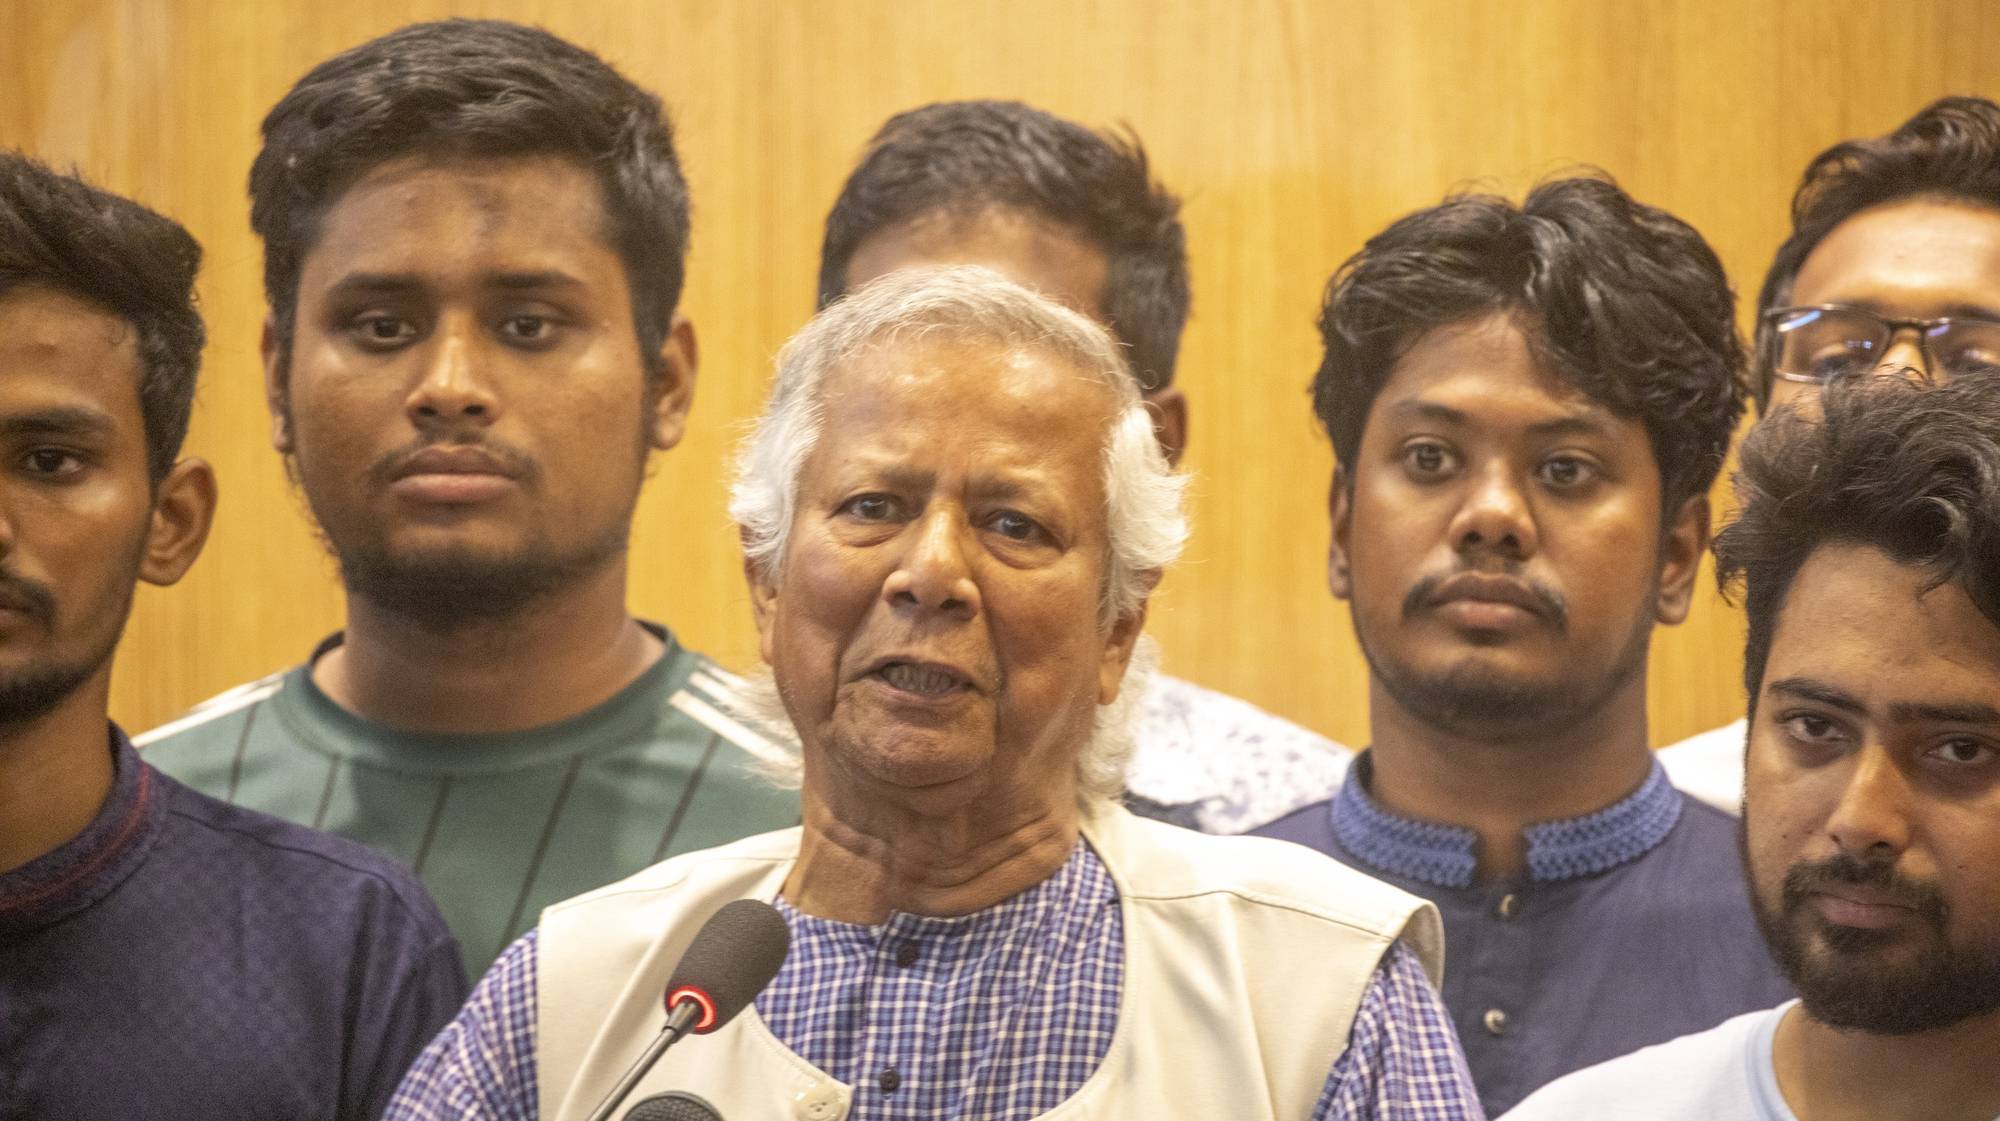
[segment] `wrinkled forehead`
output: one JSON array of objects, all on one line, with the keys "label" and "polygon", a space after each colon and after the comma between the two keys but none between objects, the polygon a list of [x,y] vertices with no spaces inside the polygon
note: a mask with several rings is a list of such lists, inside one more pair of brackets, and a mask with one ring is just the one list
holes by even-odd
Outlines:
[{"label": "wrinkled forehead", "polygon": [[1055,398],[1100,404],[1108,416],[1138,402],[1137,394],[1120,371],[1100,369],[1090,358],[1046,338],[1010,338],[976,328],[941,323],[897,325],[860,338],[829,362],[817,386],[822,404],[842,395],[877,393],[892,387],[916,393],[951,395],[1024,409]]},{"label": "wrinkled forehead", "polygon": [[912,475],[1014,480],[1021,487],[1064,492],[1089,502],[1102,494],[1099,465],[1120,407],[1118,395],[1101,379],[1042,349],[942,334],[925,334],[894,339],[856,350],[829,370],[820,387],[821,434],[811,462]]}]

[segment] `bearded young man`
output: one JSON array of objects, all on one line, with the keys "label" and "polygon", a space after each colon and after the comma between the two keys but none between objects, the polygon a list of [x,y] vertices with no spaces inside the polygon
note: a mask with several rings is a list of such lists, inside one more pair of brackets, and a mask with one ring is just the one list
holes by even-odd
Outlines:
[{"label": "bearded young man", "polygon": [[337,55],[308,73],[268,114],[251,180],[253,224],[264,239],[268,314],[263,348],[275,446],[285,457],[338,564],[348,600],[345,630],[322,641],[306,664],[230,692],[143,739],[149,760],[211,794],[366,842],[409,863],[431,888],[477,974],[549,903],[625,876],[662,858],[797,821],[795,800],[753,774],[761,739],[711,706],[723,673],[659,625],[634,619],[626,605],[627,536],[650,456],[679,442],[694,392],[693,327],[676,313],[689,231],[687,195],[661,103],[587,51],[540,30],[494,21],[448,21],[410,26]]},{"label": "bearded young man", "polygon": [[1448,1121],[1482,1115],[1428,975],[1436,917],[1423,902],[1294,846],[1208,835],[1138,818],[1119,806],[1129,703],[1144,674],[1129,671],[1151,590],[1185,538],[1181,478],[1169,472],[1124,361],[1099,326],[984,269],[902,270],[829,307],[785,348],[769,404],[744,452],[733,500],[776,711],[799,740],[804,826],[672,860],[610,888],[557,906],[503,958],[401,1087],[390,1120],[586,1118],[659,1029],[665,975],[711,912],[742,897],[773,901],[790,933],[790,956],[753,1006],[712,1035],[669,1052],[633,1092],[692,1091],[729,1118],[1094,1119],[1177,1116],[1256,1121]]},{"label": "bearded young man", "polygon": [[204,331],[193,297],[200,246],[174,221],[12,153],[0,152],[0,776],[0,1117],[109,1121],[136,1117],[377,1119],[407,1064],[465,993],[457,948],[424,891],[407,872],[362,846],[213,800],[161,774],[137,755],[107,711],[113,656],[138,581],[170,586],[195,562],[211,523],[217,488],[207,463],[178,457],[192,408]]},{"label": "bearded young man", "polygon": [[1549,1086],[1509,1116],[1526,1119],[1821,1121],[1855,1118],[1991,1121],[2000,1111],[2000,927],[2000,633],[2000,373],[1979,371],[1936,386],[1857,376],[1825,387],[1819,419],[1782,409],[1747,438],[1736,482],[1742,513],[1717,539],[1718,578],[1742,583],[1749,623],[1745,675],[1751,710],[1742,846],[1763,933],[1801,999],[1586,1070]]},{"label": "bearded young man", "polygon": [[1569,178],[1538,185],[1519,207],[1496,197],[1460,197],[1401,219],[1373,239],[1332,278],[1320,322],[1326,348],[1313,399],[1335,449],[1329,582],[1347,600],[1369,668],[1371,744],[1338,794],[1258,831],[1307,844],[1438,904],[1452,961],[1443,990],[1489,1113],[1499,1113],[1554,1076],[1779,1000],[1789,991],[1763,954],[1736,862],[1730,817],[1680,796],[1650,756],[1646,723],[1647,652],[1653,626],[1683,620],[1709,533],[1707,494],[1742,408],[1741,353],[1722,265],[1693,229],[1598,178]]}]

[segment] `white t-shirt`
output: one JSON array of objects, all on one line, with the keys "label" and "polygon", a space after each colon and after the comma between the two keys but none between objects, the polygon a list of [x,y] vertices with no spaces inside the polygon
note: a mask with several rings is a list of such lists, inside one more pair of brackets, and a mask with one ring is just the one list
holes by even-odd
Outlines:
[{"label": "white t-shirt", "polygon": [[1546,1085],[1503,1116],[1505,1121],[1798,1121],[1778,1090],[1772,1056],[1772,1043],[1778,1023],[1796,1000],[1773,1009],[1736,1016],[1713,1029],[1675,1039],[1571,1074]]},{"label": "white t-shirt", "polygon": [[1744,774],[1744,755],[1748,721],[1739,720],[1731,724],[1699,734],[1659,750],[1656,755],[1673,784],[1683,792],[1733,815],[1740,814]]}]

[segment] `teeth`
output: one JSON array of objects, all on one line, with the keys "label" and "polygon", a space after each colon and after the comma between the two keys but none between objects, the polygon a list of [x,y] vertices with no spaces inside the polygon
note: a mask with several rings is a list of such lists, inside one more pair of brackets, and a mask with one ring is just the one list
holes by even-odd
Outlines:
[{"label": "teeth", "polygon": [[941,694],[956,689],[960,684],[953,675],[904,663],[895,663],[884,668],[880,675],[892,686],[906,691],[929,695]]}]

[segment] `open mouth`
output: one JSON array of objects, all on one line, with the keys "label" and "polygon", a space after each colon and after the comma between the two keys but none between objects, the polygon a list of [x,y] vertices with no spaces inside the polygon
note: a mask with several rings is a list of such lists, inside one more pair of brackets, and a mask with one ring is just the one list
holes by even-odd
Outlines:
[{"label": "open mouth", "polygon": [[890,662],[874,671],[875,675],[896,689],[923,696],[940,696],[970,688],[970,682],[963,676],[941,667],[905,662]]}]

